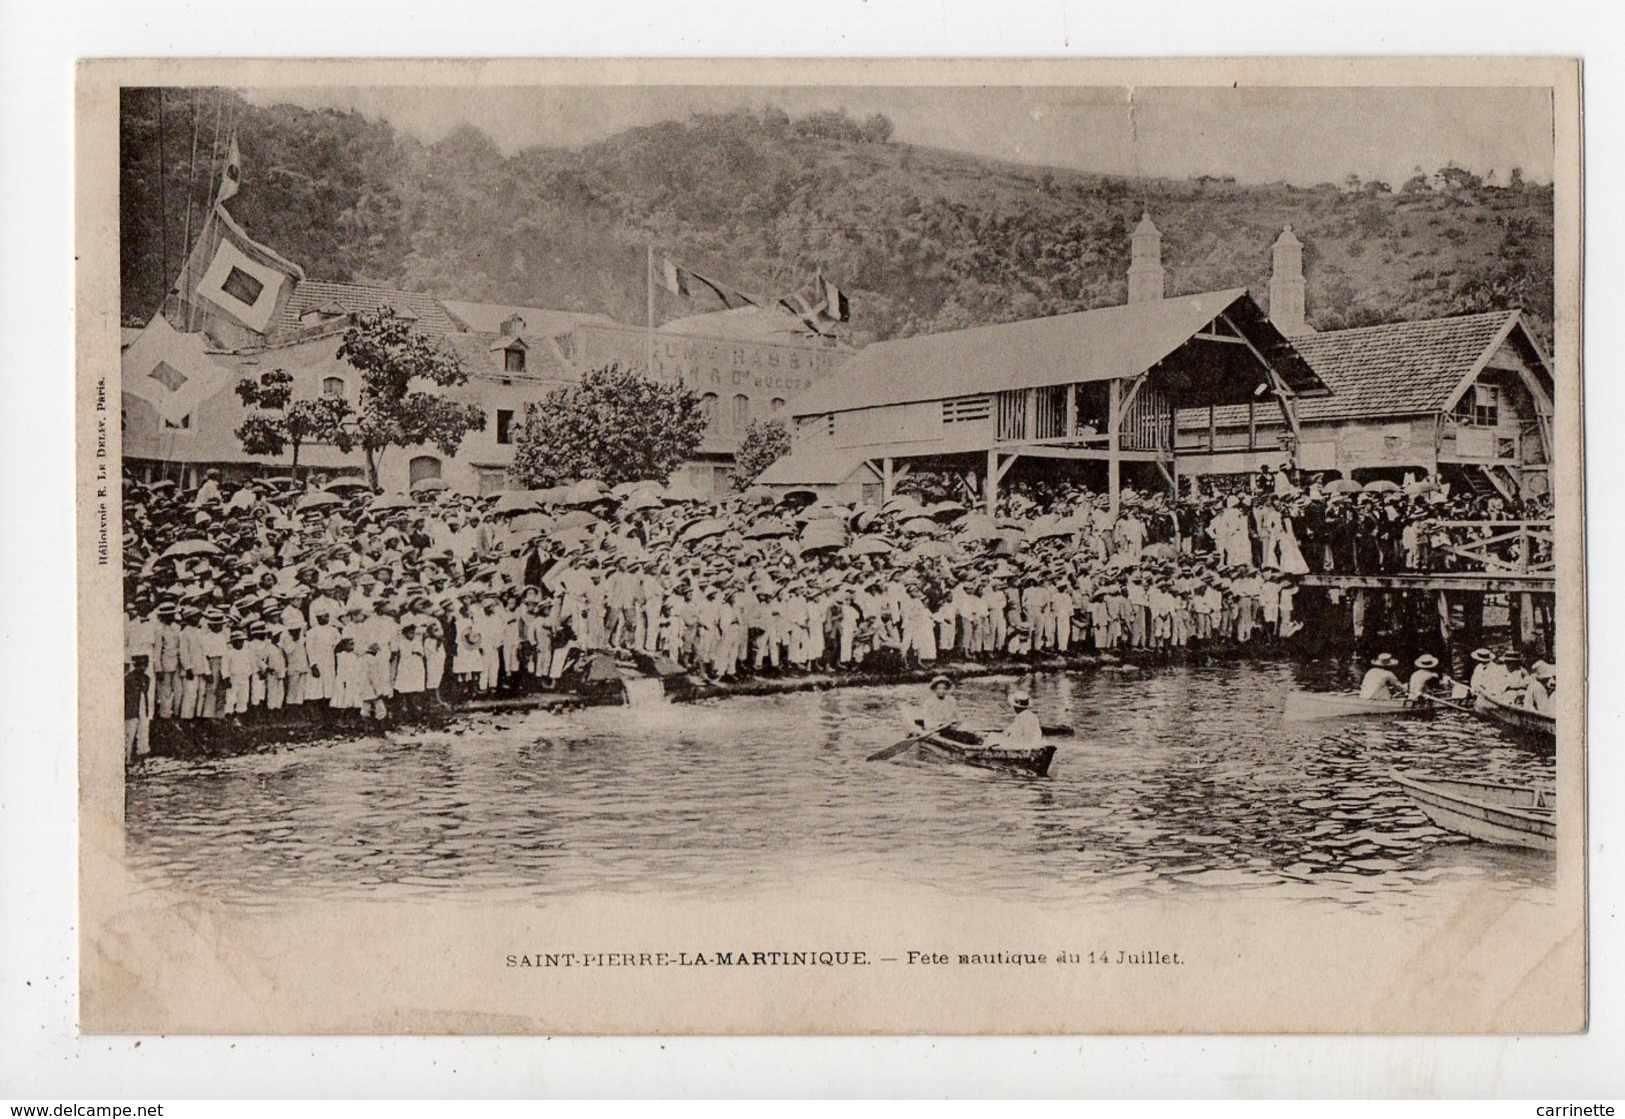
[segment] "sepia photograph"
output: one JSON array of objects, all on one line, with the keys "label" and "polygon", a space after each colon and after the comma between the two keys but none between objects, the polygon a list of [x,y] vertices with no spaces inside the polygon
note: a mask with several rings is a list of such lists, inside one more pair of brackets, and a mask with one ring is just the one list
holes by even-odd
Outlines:
[{"label": "sepia photograph", "polygon": [[1568,1033],[1586,1028],[1584,634],[1579,368],[1578,73],[1572,63],[1395,63],[510,64],[485,73],[430,63],[83,63],[79,76],[82,1027],[89,1032],[254,1033]]}]

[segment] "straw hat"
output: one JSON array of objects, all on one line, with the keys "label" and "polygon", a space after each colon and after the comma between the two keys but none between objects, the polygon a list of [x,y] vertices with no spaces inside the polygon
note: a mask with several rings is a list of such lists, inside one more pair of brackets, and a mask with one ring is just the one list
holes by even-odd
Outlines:
[{"label": "straw hat", "polygon": [[1398,666],[1398,661],[1388,653],[1384,652],[1379,654],[1371,663],[1373,667],[1390,668]]},{"label": "straw hat", "polygon": [[1414,663],[1415,667],[1423,669],[1430,669],[1436,667],[1439,663],[1438,659],[1434,656],[1430,654],[1424,654],[1416,659]]},{"label": "straw hat", "polygon": [[1480,648],[1473,651],[1470,656],[1473,661],[1483,664],[1492,663],[1495,659],[1493,653],[1486,648]]}]

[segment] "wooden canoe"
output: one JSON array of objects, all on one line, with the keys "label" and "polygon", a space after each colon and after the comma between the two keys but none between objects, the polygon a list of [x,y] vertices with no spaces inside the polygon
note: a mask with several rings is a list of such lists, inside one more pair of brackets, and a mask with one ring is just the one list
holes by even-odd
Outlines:
[{"label": "wooden canoe", "polygon": [[1391,775],[1419,807],[1438,827],[1490,843],[1556,852],[1556,796],[1553,790],[1531,786],[1511,786],[1478,781],[1445,779],[1396,771]]},{"label": "wooden canoe", "polygon": [[1431,704],[1426,701],[1415,702],[1405,699],[1363,699],[1356,695],[1295,691],[1288,693],[1284,714],[1286,721],[1306,721],[1322,719],[1354,717],[1425,717],[1434,713]]},{"label": "wooden canoe", "polygon": [[983,744],[987,736],[954,728],[912,739],[912,747],[892,756],[911,757],[928,761],[949,761],[983,768],[1043,777],[1047,775],[1057,749],[1055,745],[1026,748],[989,747]]},{"label": "wooden canoe", "polygon": [[1524,734],[1541,738],[1555,745],[1556,723],[1554,715],[1499,701],[1481,693],[1475,697],[1474,710],[1478,714]]}]

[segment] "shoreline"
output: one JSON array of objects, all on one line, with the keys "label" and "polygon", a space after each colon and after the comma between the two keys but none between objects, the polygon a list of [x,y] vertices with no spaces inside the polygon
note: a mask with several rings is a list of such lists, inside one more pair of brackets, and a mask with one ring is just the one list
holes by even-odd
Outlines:
[{"label": "shoreline", "polygon": [[[308,709],[284,707],[282,716],[251,721],[232,718],[165,720],[152,723],[150,757],[198,761],[260,753],[327,740],[345,740],[393,731],[443,728],[469,716],[544,711],[559,713],[595,706],[627,706],[625,690],[616,682],[581,690],[540,690],[462,700],[433,699],[427,706],[396,711],[383,723],[365,719],[356,711],[310,705]],[[1071,652],[903,667],[886,671],[858,668],[846,671],[815,670],[714,681],[685,674],[666,678],[665,703],[675,706],[709,700],[767,696],[862,687],[922,685],[938,674],[957,681],[1045,673],[1093,671],[1137,672],[1166,666],[1216,661],[1248,663],[1311,656],[1315,651],[1292,642],[1261,647],[1236,645],[1158,650],[1132,650],[1125,653]]]}]

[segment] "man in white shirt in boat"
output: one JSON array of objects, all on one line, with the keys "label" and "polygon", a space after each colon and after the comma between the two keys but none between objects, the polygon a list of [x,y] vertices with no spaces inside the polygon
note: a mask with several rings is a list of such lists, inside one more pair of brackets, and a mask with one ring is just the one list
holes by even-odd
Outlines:
[{"label": "man in white shirt in boat", "polygon": [[1498,694],[1500,690],[1503,674],[1499,665],[1495,663],[1494,655],[1488,648],[1479,648],[1470,653],[1475,666],[1470,677],[1469,686],[1471,692],[1475,694]]},{"label": "man in white shirt in boat", "polygon": [[948,676],[939,674],[931,679],[929,694],[914,712],[912,721],[920,730],[935,730],[957,724],[961,716],[956,697],[952,694],[954,686],[953,681]]},{"label": "man in white shirt in boat", "polygon": [[1524,693],[1524,706],[1531,710],[1549,714],[1555,714],[1555,689],[1557,678],[1555,666],[1541,659],[1534,664],[1532,677]]},{"label": "man in white shirt in boat", "polygon": [[1441,692],[1451,689],[1458,683],[1450,677],[1435,670],[1440,662],[1432,654],[1425,654],[1414,660],[1414,669],[1408,682],[1408,698],[1413,702],[1428,694],[1430,689],[1436,689]]},{"label": "man in white shirt in boat", "polygon": [[1523,667],[1523,657],[1514,650],[1510,650],[1499,657],[1499,664],[1503,674],[1499,693],[1491,692],[1491,697],[1506,704],[1517,704],[1521,702],[1523,693],[1530,680],[1529,675]]},{"label": "man in white shirt in boat", "polygon": [[1374,658],[1362,681],[1359,695],[1361,699],[1377,699],[1400,698],[1406,696],[1406,686],[1392,670],[1400,664],[1394,657],[1384,651]]},{"label": "man in white shirt in boat", "polygon": [[987,745],[1010,749],[1034,748],[1042,744],[1043,731],[1037,715],[1031,709],[1030,694],[1022,689],[1010,694],[1009,703],[1016,715],[1002,732],[989,737]]}]

